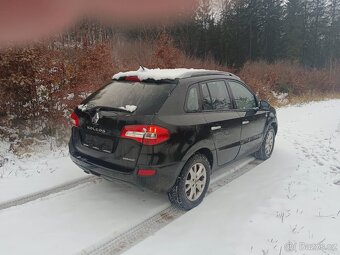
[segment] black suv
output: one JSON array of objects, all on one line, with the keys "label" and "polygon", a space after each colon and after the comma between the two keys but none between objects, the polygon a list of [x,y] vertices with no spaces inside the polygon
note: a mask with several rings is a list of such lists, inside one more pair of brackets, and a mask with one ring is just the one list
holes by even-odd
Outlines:
[{"label": "black suv", "polygon": [[118,73],[111,82],[91,95],[80,104],[71,115],[73,125],[69,148],[72,160],[87,173],[97,175],[109,180],[117,179],[135,184],[159,192],[167,192],[171,202],[184,209],[188,210],[198,205],[203,199],[208,189],[211,172],[215,169],[246,155],[253,154],[256,158],[264,160],[271,156],[278,127],[275,109],[264,101],[259,101],[253,92],[237,76],[225,72],[189,69],[144,69],[134,72]]}]

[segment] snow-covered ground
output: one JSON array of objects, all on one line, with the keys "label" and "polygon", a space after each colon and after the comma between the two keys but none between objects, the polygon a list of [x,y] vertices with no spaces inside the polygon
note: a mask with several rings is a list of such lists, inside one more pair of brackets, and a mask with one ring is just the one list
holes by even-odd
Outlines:
[{"label": "snow-covered ground", "polygon": [[334,100],[299,106],[278,109],[279,127],[275,150],[271,158],[248,173],[213,193],[199,207],[195,208],[131,249],[126,254],[132,255],[153,254],[230,254],[340,254],[340,117],[340,100]]},{"label": "snow-covered ground", "polygon": [[60,148],[53,151],[46,150],[39,153],[23,157],[18,157],[8,152],[9,143],[4,142],[0,143],[0,154],[6,160],[1,168],[0,166],[0,204],[12,200],[53,187],[61,185],[67,182],[75,181],[86,177],[87,175],[78,169],[68,156],[67,148],[60,149]]},{"label": "snow-covered ground", "polygon": [[[275,149],[272,157],[232,182],[210,194],[201,205],[180,217],[126,252],[128,254],[264,254],[340,254],[340,248],[340,100],[332,100],[305,105],[285,107],[278,110],[279,126]],[[78,252],[105,239],[115,233],[119,234],[125,231],[169,206],[166,195],[142,191],[124,184],[112,183],[102,180],[97,180],[18,206],[0,210],[0,254],[70,254]],[[10,158],[11,165],[5,164],[0,170],[3,174],[0,180],[0,203],[43,189],[81,178],[85,176],[68,158],[64,153],[52,152],[22,160]]]},{"label": "snow-covered ground", "polygon": [[[64,164],[69,164],[64,160],[68,158],[68,147],[60,147],[56,146],[56,142],[53,138],[42,140],[32,138],[34,144],[25,147],[25,152],[22,152],[24,148],[20,148],[20,153],[14,154],[10,149],[13,142],[10,142],[10,137],[6,137],[0,136],[0,182],[5,179],[15,179],[23,177],[25,178],[45,174],[52,174],[56,172],[64,171]],[[14,132],[12,129],[8,133]],[[0,127],[0,129],[4,127]]]},{"label": "snow-covered ground", "polygon": [[[0,179],[0,204],[27,196],[28,194],[32,194],[46,190],[75,181],[80,180],[89,176],[76,167],[69,157],[58,158],[60,161],[58,166],[52,174],[48,171],[44,171],[39,174],[35,174],[29,177],[25,177],[21,176],[16,178],[6,178]],[[40,163],[41,161],[36,162]]]}]

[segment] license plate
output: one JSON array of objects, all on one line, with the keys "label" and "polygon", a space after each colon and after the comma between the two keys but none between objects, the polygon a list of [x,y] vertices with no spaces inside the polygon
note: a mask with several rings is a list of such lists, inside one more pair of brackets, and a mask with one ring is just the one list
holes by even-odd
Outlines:
[{"label": "license plate", "polygon": [[113,139],[105,138],[99,136],[93,135],[86,133],[84,133],[81,135],[82,139],[82,144],[87,147],[100,151],[106,152],[107,153],[111,153],[113,149],[114,141]]}]

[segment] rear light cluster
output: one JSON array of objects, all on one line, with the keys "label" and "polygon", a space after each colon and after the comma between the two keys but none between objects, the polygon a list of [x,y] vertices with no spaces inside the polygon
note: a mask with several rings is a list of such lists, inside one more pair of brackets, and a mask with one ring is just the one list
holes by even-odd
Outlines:
[{"label": "rear light cluster", "polygon": [[139,76],[127,76],[123,79],[125,79],[125,81],[140,82],[141,80],[137,77]]},{"label": "rear light cluster", "polygon": [[169,139],[170,135],[169,131],[167,129],[154,125],[127,125],[122,129],[121,133],[121,137],[123,138],[132,139],[136,141],[145,145],[156,145],[161,143]]},{"label": "rear light cluster", "polygon": [[76,127],[80,126],[79,125],[79,119],[77,115],[73,112],[70,117],[71,117],[71,124]]}]

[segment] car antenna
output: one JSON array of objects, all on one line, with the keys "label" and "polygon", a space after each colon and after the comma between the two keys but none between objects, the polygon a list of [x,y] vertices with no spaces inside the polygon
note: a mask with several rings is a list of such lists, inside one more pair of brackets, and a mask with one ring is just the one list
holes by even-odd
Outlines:
[{"label": "car antenna", "polygon": [[140,69],[141,67],[143,71],[145,71],[145,67],[141,65],[140,64]]}]

